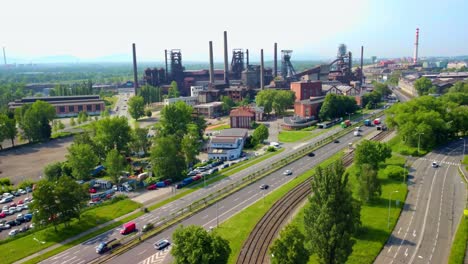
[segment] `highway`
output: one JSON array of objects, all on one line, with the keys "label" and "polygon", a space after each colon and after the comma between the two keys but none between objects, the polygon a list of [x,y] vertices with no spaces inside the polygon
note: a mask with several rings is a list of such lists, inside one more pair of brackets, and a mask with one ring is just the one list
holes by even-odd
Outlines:
[{"label": "highway", "polygon": [[[292,153],[297,152],[299,148],[304,147],[309,144],[313,144],[333,134],[342,129],[341,127],[337,127],[307,142],[300,143],[293,147],[287,149],[281,153],[267,160],[263,161],[220,181],[214,183],[202,189],[189,194],[182,198],[172,202],[160,208],[154,210],[143,216],[136,219],[137,228],[141,228],[144,224],[150,221],[158,223],[162,218],[169,216],[180,209],[187,207],[191,203],[219,190],[231,184],[240,180],[251,173],[258,171],[288,156]],[[95,247],[102,241],[106,241],[112,238],[119,238],[123,237],[119,233],[119,228],[116,228],[62,252],[57,255],[45,260],[40,263],[46,263],[57,264],[61,263],[72,264],[80,264],[87,263],[99,256],[95,251]],[[348,140],[341,140],[340,148],[346,146]],[[375,130],[375,128],[364,128],[364,133]],[[334,153],[327,150],[327,155],[331,155]],[[347,136],[353,137],[351,134]]]},{"label": "highway", "polygon": [[[201,211],[193,216],[181,222],[182,225],[196,225],[201,226],[208,230],[212,227],[216,227],[217,223],[221,223],[254,203],[289,181],[294,180],[296,176],[301,174],[320,163],[341,150],[347,147],[349,143],[359,139],[362,137],[355,137],[351,132],[340,139],[340,143],[331,143],[315,151],[316,156],[312,157],[306,156],[288,165],[284,168],[271,174],[259,181],[235,193],[214,205]],[[169,239],[171,242],[172,233],[177,226],[174,226],[157,235],[125,253],[110,260],[108,263],[136,263],[141,264],[164,263],[173,263],[172,257],[169,253],[169,248],[163,251],[158,251],[152,246],[155,242],[161,239]],[[366,135],[375,131],[375,127],[363,127],[363,134]],[[285,169],[293,170],[293,175],[289,176],[282,175]],[[266,190],[260,190],[259,186],[263,184],[267,184],[271,187]]]},{"label": "highway", "polygon": [[[458,173],[458,165],[462,156],[463,146],[463,140],[458,140],[428,154],[424,157],[416,159],[410,169],[410,175],[408,179],[408,193],[405,205],[396,226],[382,251],[375,262],[388,264],[399,263],[447,263],[454,235],[462,215],[466,199],[466,189],[465,184]],[[435,169],[431,165],[434,160],[441,166]]]}]

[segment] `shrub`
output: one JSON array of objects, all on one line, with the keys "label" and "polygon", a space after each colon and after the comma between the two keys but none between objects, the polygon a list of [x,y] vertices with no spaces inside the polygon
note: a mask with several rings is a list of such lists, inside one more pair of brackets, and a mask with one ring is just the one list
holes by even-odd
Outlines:
[{"label": "shrub", "polygon": [[27,187],[33,187],[31,186],[35,183],[33,181],[29,180],[25,180],[23,181],[18,185],[18,189],[25,189]]},{"label": "shrub", "polygon": [[271,146],[269,146],[266,151],[269,152],[276,152],[277,150],[275,147]]},{"label": "shrub", "polygon": [[0,185],[6,186],[10,186],[11,184],[11,182],[9,178],[1,178],[0,181]]},{"label": "shrub", "polygon": [[392,165],[388,165],[383,171],[384,176],[388,177],[389,179],[398,180],[400,181],[403,180],[404,172],[405,174],[405,169],[399,166]]}]

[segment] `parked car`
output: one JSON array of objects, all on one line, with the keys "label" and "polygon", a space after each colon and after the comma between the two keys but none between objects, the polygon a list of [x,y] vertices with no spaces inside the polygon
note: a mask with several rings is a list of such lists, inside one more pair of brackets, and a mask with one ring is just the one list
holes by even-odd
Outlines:
[{"label": "parked car", "polygon": [[89,193],[96,193],[97,192],[96,189],[92,188],[90,188],[89,191]]},{"label": "parked car", "polygon": [[147,189],[148,190],[157,190],[157,188],[156,184],[152,184],[148,186]]},{"label": "parked car", "polygon": [[144,225],[142,229],[142,232],[146,232],[154,228],[154,225],[152,223],[148,223]]},{"label": "parked car", "polygon": [[29,226],[27,225],[25,225],[19,229],[19,232],[25,232],[29,230]]},{"label": "parked car", "polygon": [[19,189],[18,192],[23,195],[27,193],[26,190],[22,189]]},{"label": "parked car", "polygon": [[14,236],[18,234],[19,232],[19,230],[18,229],[14,229],[9,232],[9,236]]},{"label": "parked car", "polygon": [[24,215],[25,222],[26,221],[31,221],[32,220],[32,216],[34,216],[30,213],[28,213]]},{"label": "parked car", "polygon": [[32,192],[32,188],[30,187],[26,187],[25,189],[28,193],[31,192]]},{"label": "parked car", "polygon": [[2,211],[1,213],[0,211],[0,218],[4,218],[8,215],[6,213]]},{"label": "parked car", "polygon": [[17,224],[18,223],[14,220],[9,220],[11,221],[7,221],[5,224],[12,226],[16,226]]},{"label": "parked car", "polygon": [[4,223],[0,223],[0,229],[3,230],[9,229],[12,227],[8,224]]},{"label": "parked car", "polygon": [[170,245],[170,242],[166,239],[162,239],[164,240],[161,240],[155,243],[154,246],[157,250],[161,250],[165,248]]}]

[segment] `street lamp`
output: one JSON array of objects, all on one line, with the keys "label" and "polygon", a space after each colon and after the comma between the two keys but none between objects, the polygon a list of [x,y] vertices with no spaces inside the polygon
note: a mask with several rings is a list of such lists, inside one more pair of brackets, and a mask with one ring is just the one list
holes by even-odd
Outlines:
[{"label": "street lamp", "polygon": [[389,197],[389,202],[388,217],[388,223],[387,228],[391,227],[390,226],[389,219],[390,221],[390,215],[391,201],[391,197],[393,193],[397,193],[400,191],[396,190],[392,192]]},{"label": "street lamp", "polygon": [[422,134],[425,134],[423,133],[417,133],[419,134],[418,147],[418,155],[420,151],[420,139]]}]

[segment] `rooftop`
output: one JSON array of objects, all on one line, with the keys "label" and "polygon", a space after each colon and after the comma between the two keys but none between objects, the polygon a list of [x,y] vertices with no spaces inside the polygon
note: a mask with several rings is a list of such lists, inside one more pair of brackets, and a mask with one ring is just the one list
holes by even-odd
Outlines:
[{"label": "rooftop", "polygon": [[247,129],[235,128],[231,128],[229,129],[221,130],[217,137],[244,137],[246,136],[248,131]]}]

